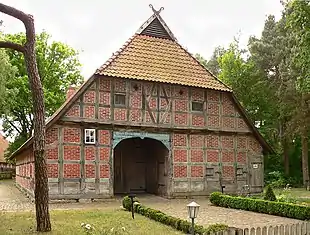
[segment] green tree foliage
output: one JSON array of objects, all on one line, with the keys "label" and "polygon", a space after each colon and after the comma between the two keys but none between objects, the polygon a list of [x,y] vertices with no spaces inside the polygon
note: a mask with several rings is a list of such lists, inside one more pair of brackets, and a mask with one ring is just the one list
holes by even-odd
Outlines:
[{"label": "green tree foliage", "polygon": [[[8,55],[6,54],[4,49],[0,49],[0,93],[0,104],[3,104],[6,100],[6,98],[10,96],[11,92],[12,91],[7,90],[6,87],[7,81],[8,81],[14,77],[17,70],[15,67],[11,65]],[[0,38],[1,40],[1,36],[0,34]],[[1,106],[0,108],[1,110]]]},{"label": "green tree foliage", "polygon": [[291,111],[292,117],[291,122],[292,130],[296,130],[293,132],[301,137],[302,157],[303,184],[309,188],[310,187],[309,176],[309,141],[310,119],[310,43],[310,0],[301,1],[293,0],[286,3],[284,11],[286,19],[286,25],[291,37],[291,48],[289,69],[292,75],[290,82],[289,91],[291,102]]},{"label": "green tree foliage", "polygon": [[[49,117],[62,105],[66,98],[66,91],[70,85],[78,85],[82,83],[83,79],[80,73],[80,63],[78,59],[78,53],[71,47],[61,42],[51,41],[51,37],[47,33],[43,32],[36,35],[36,50],[39,73],[41,78],[45,96],[46,116]],[[6,95],[4,99],[0,100],[0,114],[2,118],[4,131],[9,136],[16,136],[16,140],[9,148],[10,152],[15,150],[28,138],[32,135],[33,129],[33,115],[32,104],[26,69],[24,59],[22,54],[12,50],[5,50],[10,62],[16,69],[15,76],[8,79],[5,85]],[[6,40],[22,44],[25,40],[25,33],[9,34],[4,35]]]},{"label": "green tree foliage", "polygon": [[[6,87],[7,81],[14,77],[16,72],[16,68],[11,64],[9,58],[4,49],[0,49],[0,93],[0,104],[4,104],[3,103],[6,97],[6,91],[7,93]],[[3,23],[0,19],[0,40],[3,39],[3,35],[1,29]]]},{"label": "green tree foliage", "polygon": [[270,131],[269,136],[273,138],[271,142],[278,153],[283,156],[283,163],[286,175],[289,175],[289,156],[290,146],[289,142],[292,140],[292,136],[288,129],[288,124],[290,117],[289,107],[284,98],[287,91],[287,79],[290,77],[287,69],[287,59],[290,52],[288,45],[289,34],[285,28],[285,19],[283,18],[277,23],[274,16],[270,15],[266,19],[264,28],[260,38],[250,37],[248,46],[252,59],[260,70],[260,71],[264,73],[264,77],[262,77],[267,83],[271,90],[273,95],[270,100],[270,104],[273,104],[274,111],[268,120],[270,127]]},{"label": "green tree foliage", "polygon": [[16,68],[12,66],[9,60],[9,58],[5,52],[4,49],[0,49],[0,91],[0,104],[4,103],[6,97],[10,95],[9,91],[6,90],[6,86],[7,82],[8,81],[15,76]]},{"label": "green tree foliage", "polygon": [[272,201],[276,201],[276,197],[272,188],[270,185],[268,185],[264,196],[264,200]]},{"label": "green tree foliage", "polygon": [[198,59],[204,67],[206,67],[213,75],[218,76],[220,72],[220,66],[218,60],[218,58],[222,56],[225,52],[225,49],[221,46],[219,46],[215,48],[211,57],[208,61],[205,59],[199,54],[197,54],[195,55],[196,59]]}]

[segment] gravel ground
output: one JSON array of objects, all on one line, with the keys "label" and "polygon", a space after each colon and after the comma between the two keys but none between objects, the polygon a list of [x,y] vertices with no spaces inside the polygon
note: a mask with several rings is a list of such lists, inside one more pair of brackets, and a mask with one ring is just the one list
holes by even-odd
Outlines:
[{"label": "gravel ground", "polygon": [[[297,220],[269,215],[245,211],[216,207],[211,205],[208,199],[204,198],[198,198],[194,200],[200,205],[200,209],[197,222],[202,225],[206,225],[214,223],[223,223],[233,227],[245,228],[248,227],[254,227],[273,226],[283,224],[295,224],[301,222]],[[14,185],[13,181],[5,180],[0,182],[0,211],[20,211],[24,210],[29,211],[33,211],[35,207],[33,203],[22,194]],[[187,199],[176,199],[170,200],[150,195],[142,195],[138,197],[143,205],[144,204],[162,211],[166,213],[180,218],[187,219],[187,210],[186,205],[193,200]],[[72,202],[52,202],[50,205],[50,209],[98,209],[107,210],[119,208],[121,204],[121,198],[114,198],[116,199],[101,200],[92,202],[88,201]]]},{"label": "gravel ground", "polygon": [[12,211],[25,210],[29,210],[34,209],[34,206],[29,199],[24,196],[14,185],[13,181],[9,180],[0,180],[0,211]]}]

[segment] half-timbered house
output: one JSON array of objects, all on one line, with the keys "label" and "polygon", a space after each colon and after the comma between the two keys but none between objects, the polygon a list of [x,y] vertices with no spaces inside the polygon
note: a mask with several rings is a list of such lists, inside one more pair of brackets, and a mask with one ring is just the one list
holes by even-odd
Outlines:
[{"label": "half-timbered house", "polygon": [[[48,167],[49,194],[51,199],[107,198],[119,193],[144,192],[169,197],[207,195],[211,192],[221,190],[222,185],[227,192],[237,192],[245,185],[249,185],[252,192],[261,192],[263,188],[263,154],[272,151],[268,145],[251,122],[230,88],[221,82],[200,64],[186,49],[182,47],[157,11],[153,10],[154,14],[140,27],[136,33],[73,94],[47,122],[46,155]],[[34,189],[34,162],[32,146],[34,140],[30,139],[12,155],[16,160],[16,183],[32,196]]]}]

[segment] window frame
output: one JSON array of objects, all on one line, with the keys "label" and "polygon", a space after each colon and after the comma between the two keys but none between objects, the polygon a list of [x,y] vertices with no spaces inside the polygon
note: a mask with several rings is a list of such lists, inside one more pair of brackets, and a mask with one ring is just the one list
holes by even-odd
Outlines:
[{"label": "window frame", "polygon": [[206,167],[206,176],[214,177],[215,173],[215,169],[211,167]]},{"label": "window frame", "polygon": [[[84,143],[87,144],[96,144],[96,129],[90,128],[88,128],[84,130]],[[91,141],[87,141],[87,137],[91,138],[91,134],[90,133],[93,132],[93,140]],[[89,132],[89,135],[88,133]]]},{"label": "window frame", "polygon": [[[114,106],[119,107],[126,107],[126,94],[119,93],[115,93],[117,94],[114,94]],[[116,96],[123,96],[124,98],[124,103],[123,104],[121,103],[116,103]]]},{"label": "window frame", "polygon": [[[204,102],[202,101],[192,101],[191,104],[191,111],[194,112],[203,112],[204,110]],[[194,110],[193,108],[193,106],[194,108],[193,103],[200,104],[201,104],[201,110]]]}]

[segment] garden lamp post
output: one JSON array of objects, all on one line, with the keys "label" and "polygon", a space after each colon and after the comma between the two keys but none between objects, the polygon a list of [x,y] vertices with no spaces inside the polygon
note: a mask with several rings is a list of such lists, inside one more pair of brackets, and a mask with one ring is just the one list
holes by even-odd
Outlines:
[{"label": "garden lamp post", "polygon": [[128,195],[131,200],[131,207],[132,217],[134,220],[134,199],[136,195],[131,193],[131,194]]},{"label": "garden lamp post", "polygon": [[193,235],[195,234],[194,226],[194,222],[195,218],[197,218],[200,205],[195,202],[191,202],[191,203],[187,205],[189,218],[192,220],[192,224],[191,233]]}]

